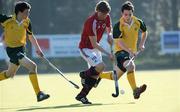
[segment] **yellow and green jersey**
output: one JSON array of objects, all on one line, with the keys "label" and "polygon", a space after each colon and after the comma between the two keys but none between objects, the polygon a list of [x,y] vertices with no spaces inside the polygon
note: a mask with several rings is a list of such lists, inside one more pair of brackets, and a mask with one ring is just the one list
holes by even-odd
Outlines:
[{"label": "yellow and green jersey", "polygon": [[23,46],[26,44],[26,38],[27,34],[32,35],[32,28],[31,23],[29,18],[25,19],[20,22],[19,23],[16,19],[16,16],[15,15],[13,16],[8,16],[0,14],[0,22],[3,27],[4,31],[5,40],[4,40],[6,45],[8,46],[6,47],[13,47],[11,48]]},{"label": "yellow and green jersey", "polygon": [[138,34],[140,29],[143,33],[144,32],[147,30],[145,23],[141,20],[134,16],[132,18],[132,21],[130,25],[128,25],[128,24],[124,22],[123,18],[120,18],[120,19],[115,25],[113,28],[113,32],[114,44],[115,42],[114,46],[114,50],[115,52],[120,51],[123,49],[119,46],[119,41],[121,40],[126,46],[134,52],[138,51],[137,50],[137,48]]}]

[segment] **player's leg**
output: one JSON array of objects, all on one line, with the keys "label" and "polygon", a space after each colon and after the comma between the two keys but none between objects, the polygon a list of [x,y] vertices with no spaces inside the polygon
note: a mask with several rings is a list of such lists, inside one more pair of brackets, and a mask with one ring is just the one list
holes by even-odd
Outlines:
[{"label": "player's leg", "polygon": [[80,72],[80,75],[83,88],[82,89],[80,93],[76,96],[76,100],[80,101],[84,104],[91,104],[86,97],[92,88],[95,84],[97,80],[98,76],[99,78],[99,73],[103,71],[105,66],[103,62],[102,63],[102,58],[101,54],[97,53],[97,51],[95,50],[88,49],[84,49],[82,50],[81,51],[81,55],[91,66],[90,68],[84,71]]},{"label": "player's leg", "polygon": [[135,65],[134,61],[132,61],[129,63],[129,60],[126,60],[123,64],[124,68],[126,64],[127,65],[128,62],[129,64],[126,68],[127,72],[127,78],[130,85],[133,91],[134,98],[137,99],[139,98],[141,93],[142,93],[146,90],[146,86],[144,83],[141,87],[137,87],[135,77]]},{"label": "player's leg", "polygon": [[[115,69],[118,76],[118,80],[126,71],[126,70],[123,66],[122,64],[125,60],[124,56],[125,58],[124,51],[120,52],[115,53],[115,55],[117,62],[117,66],[115,66]],[[100,78],[111,79],[109,80],[114,80],[113,77],[113,71],[109,71],[111,72],[103,72],[100,74]]]},{"label": "player's leg", "polygon": [[[104,72],[100,73],[100,77],[101,79],[105,79],[114,80],[113,77],[113,71],[107,71],[109,72]],[[115,68],[117,75],[118,79],[125,73],[116,66]]]},{"label": "player's leg", "polygon": [[7,54],[10,59],[10,61],[8,65],[8,70],[6,70],[0,73],[0,80],[2,80],[6,79],[10,77],[14,77],[14,76],[16,73],[19,67],[18,57],[17,54],[18,50],[15,48],[11,48],[7,47],[6,50]]},{"label": "player's leg", "polygon": [[[132,62],[131,61],[127,67],[126,66],[127,74],[127,78],[130,85],[133,91],[134,90],[137,88],[135,78],[135,65],[133,61]],[[124,63],[124,66],[130,61],[128,60],[127,59]]]},{"label": "player's leg", "polygon": [[38,85],[37,70],[37,66],[33,61],[28,58],[29,57],[24,56],[23,58],[19,60],[20,64],[29,70],[29,77],[34,90],[37,96],[37,101],[41,101],[46,99],[49,98],[49,95],[44,93],[41,91],[40,90],[39,83]]},{"label": "player's leg", "polygon": [[4,71],[0,73],[0,81],[7,79],[10,77],[14,77],[14,76],[16,73],[19,67],[19,66],[10,62],[8,66],[8,70],[4,70]]}]

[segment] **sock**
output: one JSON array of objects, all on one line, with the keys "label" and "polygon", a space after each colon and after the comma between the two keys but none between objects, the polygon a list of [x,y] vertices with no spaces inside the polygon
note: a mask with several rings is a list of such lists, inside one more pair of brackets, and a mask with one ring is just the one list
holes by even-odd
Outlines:
[{"label": "sock", "polygon": [[108,71],[110,72],[104,72],[100,73],[100,78],[101,78],[104,79],[102,78],[106,79],[113,80],[113,75],[112,71]]},{"label": "sock", "polygon": [[92,76],[96,76],[99,75],[99,71],[98,73],[95,69],[95,67],[90,67],[89,69],[85,71],[85,74],[90,77]]},{"label": "sock", "polygon": [[134,70],[133,72],[128,72],[127,74],[127,78],[132,89],[133,90],[135,90],[137,88],[134,74]]},{"label": "sock", "polygon": [[35,73],[30,73],[29,76],[31,83],[36,94],[37,95],[40,91],[39,84],[38,83],[37,74]]},{"label": "sock", "polygon": [[4,71],[0,73],[0,81],[10,78],[6,76],[6,71]]},{"label": "sock", "polygon": [[87,86],[83,86],[83,87],[80,93],[78,94],[84,97],[86,97],[92,88],[93,87]]}]

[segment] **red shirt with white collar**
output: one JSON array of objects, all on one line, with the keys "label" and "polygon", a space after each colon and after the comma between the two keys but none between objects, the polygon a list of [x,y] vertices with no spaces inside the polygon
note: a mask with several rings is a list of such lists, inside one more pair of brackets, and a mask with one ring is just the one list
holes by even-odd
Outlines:
[{"label": "red shirt with white collar", "polygon": [[92,16],[88,17],[89,18],[85,21],[82,34],[81,35],[81,39],[79,44],[79,48],[81,49],[86,48],[93,49],[93,48],[90,41],[89,36],[97,36],[97,43],[99,43],[106,28],[106,27],[110,27],[111,25],[111,19],[109,13],[107,16],[105,20],[98,20],[97,13],[94,13]]}]

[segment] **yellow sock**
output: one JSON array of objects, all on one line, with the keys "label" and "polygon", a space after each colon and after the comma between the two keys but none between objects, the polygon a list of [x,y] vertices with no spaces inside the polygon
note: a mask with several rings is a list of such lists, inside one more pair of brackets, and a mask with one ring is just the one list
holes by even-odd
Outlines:
[{"label": "yellow sock", "polygon": [[0,81],[10,78],[6,76],[6,71],[4,71],[0,73]]},{"label": "yellow sock", "polygon": [[134,74],[134,70],[133,72],[128,72],[127,74],[127,78],[132,89],[133,90],[135,90],[137,88]]},{"label": "yellow sock", "polygon": [[100,78],[109,79],[109,80],[113,80],[112,71],[108,71],[110,72],[104,72],[100,73]]},{"label": "yellow sock", "polygon": [[36,94],[37,95],[40,91],[39,84],[38,83],[37,74],[33,73],[30,73],[29,76],[31,83]]}]

